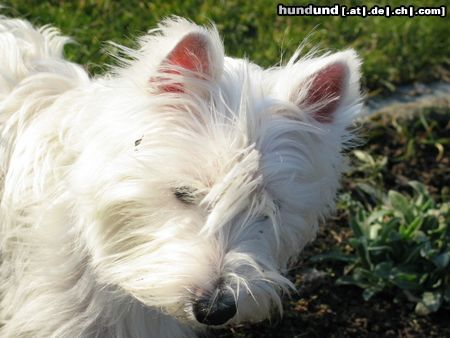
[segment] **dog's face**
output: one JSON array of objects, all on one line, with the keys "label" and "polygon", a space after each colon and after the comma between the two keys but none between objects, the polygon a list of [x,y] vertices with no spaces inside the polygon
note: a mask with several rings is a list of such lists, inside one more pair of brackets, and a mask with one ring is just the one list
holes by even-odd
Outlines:
[{"label": "dog's face", "polygon": [[81,231],[92,256],[92,263],[101,282],[115,285],[148,306],[153,306],[192,324],[218,325],[266,319],[277,307],[281,310],[280,295],[294,286],[282,275],[307,243],[314,238],[320,218],[332,210],[343,162],[341,151],[350,134],[346,130],[359,108],[359,61],[353,51],[299,60],[295,57],[285,66],[265,70],[247,61],[224,57],[222,45],[215,29],[207,30],[181,20],[166,21],[159,31],[144,39],[143,46],[134,60],[94,96],[103,98],[95,110],[110,117],[102,132],[94,132],[75,167],[73,181],[79,183],[86,224],[91,226]]}]

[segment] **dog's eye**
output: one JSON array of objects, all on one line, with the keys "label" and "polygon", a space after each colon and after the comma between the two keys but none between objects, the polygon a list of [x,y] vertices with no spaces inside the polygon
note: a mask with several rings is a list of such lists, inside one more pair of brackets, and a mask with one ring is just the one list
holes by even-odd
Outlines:
[{"label": "dog's eye", "polygon": [[181,187],[176,187],[174,190],[174,194],[177,199],[186,204],[193,204],[195,201],[195,195],[196,189],[192,187],[188,186],[179,186]]}]

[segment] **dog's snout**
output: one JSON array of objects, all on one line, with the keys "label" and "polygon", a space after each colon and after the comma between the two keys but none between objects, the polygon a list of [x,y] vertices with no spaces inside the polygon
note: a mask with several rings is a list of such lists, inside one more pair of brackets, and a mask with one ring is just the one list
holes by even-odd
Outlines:
[{"label": "dog's snout", "polygon": [[237,309],[235,300],[231,290],[225,287],[219,287],[212,293],[201,293],[194,298],[193,307],[193,313],[197,321],[200,323],[208,325],[220,325],[224,324],[236,314]]}]

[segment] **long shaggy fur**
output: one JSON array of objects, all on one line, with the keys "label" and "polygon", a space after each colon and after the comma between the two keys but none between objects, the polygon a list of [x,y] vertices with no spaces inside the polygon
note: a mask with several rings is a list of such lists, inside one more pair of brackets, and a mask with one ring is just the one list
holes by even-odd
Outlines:
[{"label": "long shaggy fur", "polygon": [[[265,70],[247,60],[224,57],[222,41],[214,27],[204,28],[180,18],[169,19],[141,39],[139,50],[122,49],[121,66],[102,78],[90,78],[83,68],[62,58],[62,48],[68,40],[51,27],[33,28],[28,22],[1,17],[0,22],[0,256],[0,337],[194,337],[206,327],[195,320],[192,305],[196,290],[213,290],[217,280],[225,281],[237,304],[237,313],[226,325],[263,320],[281,308],[281,295],[294,287],[283,274],[307,243],[314,238],[320,220],[332,211],[340,174],[344,167],[343,148],[352,139],[347,129],[360,109],[359,78],[359,61],[354,51],[301,58],[296,54],[286,65]],[[180,42],[189,34],[195,45],[191,50],[180,49]],[[342,74],[342,85],[329,86],[326,78]],[[186,193],[190,199],[178,200],[176,191]],[[325,118],[315,115],[319,110],[329,115]],[[328,95],[335,86],[335,96]]]}]

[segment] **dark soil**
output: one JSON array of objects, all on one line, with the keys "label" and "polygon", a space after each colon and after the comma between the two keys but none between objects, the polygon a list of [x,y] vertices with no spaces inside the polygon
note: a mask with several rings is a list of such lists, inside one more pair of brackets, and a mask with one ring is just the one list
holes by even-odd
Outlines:
[{"label": "dark soil", "polygon": [[[441,194],[448,198],[450,183],[450,107],[441,107],[439,108],[427,108],[415,114],[405,117],[398,115],[391,116],[384,114],[377,116],[363,127],[362,131],[368,137],[364,149],[374,156],[387,156],[388,164],[383,173],[383,182],[386,189],[401,189],[405,187],[405,183],[410,180],[416,180],[425,183],[428,187],[429,191],[437,197]],[[351,176],[346,179],[351,181]]]},{"label": "dark soil", "polygon": [[[345,251],[351,250],[344,240],[351,234],[348,225],[348,216],[344,210],[338,210],[337,215],[322,226],[317,239],[303,253],[297,268],[293,269],[290,274],[300,292],[285,300],[283,319],[273,317],[271,322],[243,326],[230,329],[210,332],[212,337],[390,337],[450,337],[450,310],[442,309],[428,316],[419,316],[414,313],[414,303],[394,303],[394,294],[380,294],[367,301],[362,299],[362,290],[357,287],[335,284],[335,279],[343,274],[343,265],[335,262],[311,262],[310,257],[327,251],[336,246]],[[384,115],[373,118],[361,128],[360,134],[364,134],[365,142],[360,149],[367,151],[374,157],[387,156],[388,161],[381,173],[383,189],[407,190],[406,181],[415,180],[424,182],[436,199],[449,199],[450,175],[450,107],[423,110],[420,114],[406,118],[401,118]],[[356,169],[344,178],[343,190],[350,191],[355,198],[364,198],[363,193],[357,189],[357,183],[367,179],[366,174]]]}]

